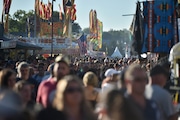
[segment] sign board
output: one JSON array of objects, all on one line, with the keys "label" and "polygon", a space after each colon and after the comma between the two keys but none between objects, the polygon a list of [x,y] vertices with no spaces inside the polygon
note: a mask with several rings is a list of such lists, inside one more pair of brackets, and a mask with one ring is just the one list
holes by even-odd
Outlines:
[{"label": "sign board", "polygon": [[16,46],[16,41],[5,41],[1,43],[1,49],[11,48],[15,48]]}]

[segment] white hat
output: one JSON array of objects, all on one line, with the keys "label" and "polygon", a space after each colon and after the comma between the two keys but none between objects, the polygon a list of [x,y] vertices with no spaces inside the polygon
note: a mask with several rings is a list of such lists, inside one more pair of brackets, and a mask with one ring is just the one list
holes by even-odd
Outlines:
[{"label": "white hat", "polygon": [[111,68],[107,70],[106,69],[105,76],[108,77],[109,77],[115,74],[119,74],[121,72],[119,71],[114,70],[116,69]]}]

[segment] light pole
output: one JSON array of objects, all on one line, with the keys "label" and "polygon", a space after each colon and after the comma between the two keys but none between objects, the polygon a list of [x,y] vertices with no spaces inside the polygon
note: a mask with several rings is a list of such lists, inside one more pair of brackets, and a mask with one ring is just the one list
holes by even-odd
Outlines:
[{"label": "light pole", "polygon": [[54,43],[53,36],[53,2],[56,0],[52,0],[52,9],[51,22],[51,26],[52,24],[51,29],[51,58],[53,55],[53,41]]}]

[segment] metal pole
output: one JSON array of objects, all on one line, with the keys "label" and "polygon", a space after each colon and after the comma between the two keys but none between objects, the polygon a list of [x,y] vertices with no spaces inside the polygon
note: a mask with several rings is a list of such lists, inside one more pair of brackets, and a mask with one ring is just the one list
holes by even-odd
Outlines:
[{"label": "metal pole", "polygon": [[[38,21],[36,21],[37,17],[36,12],[37,14],[37,9],[35,5],[35,7],[34,20],[34,37],[36,37],[36,32],[37,28],[36,30],[37,24],[36,22]],[[35,0],[35,4],[36,4],[36,0]],[[39,3],[38,2],[38,4],[39,4]]]},{"label": "metal pole", "polygon": [[51,29],[52,27],[51,34],[52,35],[51,38],[52,36],[51,40],[52,38],[51,43],[51,58],[53,55],[53,1],[55,0],[52,0],[52,10],[51,23],[52,26]]}]

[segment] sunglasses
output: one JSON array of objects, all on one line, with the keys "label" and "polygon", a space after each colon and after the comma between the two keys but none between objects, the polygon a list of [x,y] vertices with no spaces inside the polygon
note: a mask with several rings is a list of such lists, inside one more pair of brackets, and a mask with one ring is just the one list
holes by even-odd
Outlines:
[{"label": "sunglasses", "polygon": [[66,92],[69,93],[82,92],[82,89],[80,88],[68,88],[67,87]]}]

